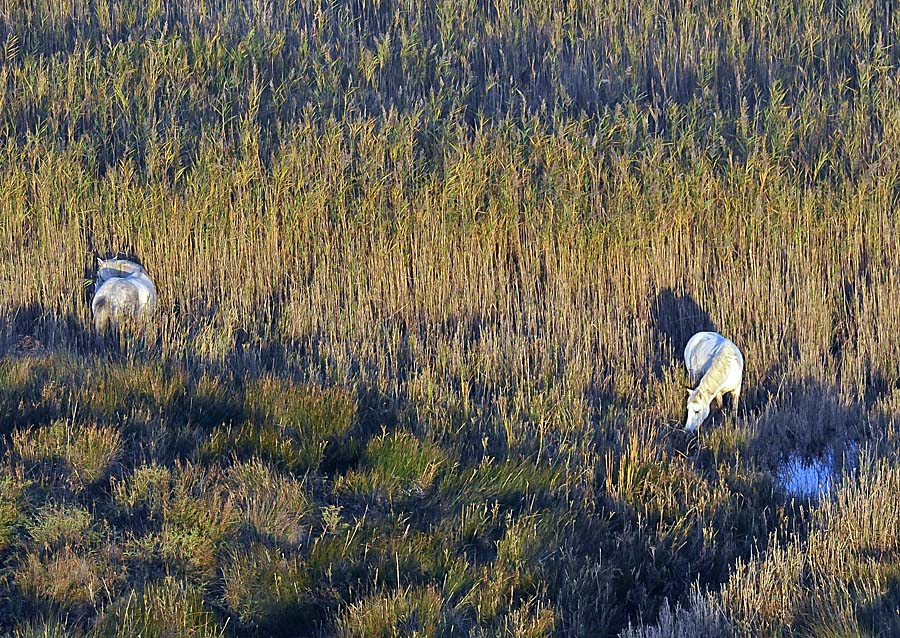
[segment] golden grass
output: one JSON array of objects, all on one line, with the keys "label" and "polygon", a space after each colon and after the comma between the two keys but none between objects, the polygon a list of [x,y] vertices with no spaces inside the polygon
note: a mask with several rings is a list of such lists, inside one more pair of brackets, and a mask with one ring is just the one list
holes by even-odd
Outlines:
[{"label": "golden grass", "polygon": [[[38,2],[0,6],[0,464],[0,631],[18,635],[288,635],[303,621],[309,635],[673,636],[754,628],[789,635],[890,634],[897,587],[896,449],[900,347],[897,213],[900,13],[891,4],[648,0],[519,5],[508,1],[179,4]],[[744,393],[738,416],[714,416],[695,438],[684,436],[681,349],[692,331],[710,328],[731,337],[745,354]],[[92,332],[89,301],[96,256],[137,256],[155,281],[161,302],[151,325],[105,340]],[[772,473],[784,452],[815,453],[849,438],[878,442],[874,460],[822,503],[791,504],[778,490]],[[106,540],[122,557],[98,551]]]}]

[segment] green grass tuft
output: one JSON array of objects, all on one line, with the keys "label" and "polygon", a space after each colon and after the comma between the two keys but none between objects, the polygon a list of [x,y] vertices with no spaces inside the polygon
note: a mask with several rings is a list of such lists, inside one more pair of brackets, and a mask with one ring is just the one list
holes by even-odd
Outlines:
[{"label": "green grass tuft", "polygon": [[45,465],[59,467],[64,473],[65,481],[72,489],[79,491],[102,480],[122,453],[122,441],[120,432],[113,427],[61,420],[57,420],[49,425],[31,430],[18,430],[12,434],[11,449],[15,459],[30,470]]},{"label": "green grass tuft", "polygon": [[351,471],[337,479],[335,489],[352,493],[365,493],[377,490],[390,498],[397,496],[423,493],[435,483],[441,471],[448,467],[449,457],[443,450],[433,443],[421,442],[409,432],[397,431],[384,434],[371,440],[362,456],[359,469]]},{"label": "green grass tuft", "polygon": [[204,603],[200,590],[170,577],[150,583],[140,591],[134,591],[116,601],[103,612],[92,635],[98,638],[123,638],[137,636],[148,638],[162,638],[175,635],[186,638],[222,638],[225,634],[224,626],[217,622],[213,614]]},{"label": "green grass tuft", "polygon": [[0,480],[0,552],[4,551],[15,542],[18,536],[18,528],[24,522],[25,516],[24,508],[25,502],[22,483],[11,476],[3,476]]},{"label": "green grass tuft", "polygon": [[294,635],[299,627],[309,627],[321,618],[323,610],[318,596],[312,589],[312,582],[309,571],[303,561],[295,557],[290,558],[260,544],[230,554],[222,569],[222,576],[224,581],[223,600],[242,626],[257,628],[269,635]]},{"label": "green grass tuft", "polygon": [[257,456],[283,469],[296,474],[318,469],[325,457],[326,449],[330,444],[339,443],[349,436],[354,422],[355,404],[346,393],[336,390],[327,391],[299,386],[272,378],[266,378],[247,389],[246,409],[252,419],[237,426],[231,424],[217,428],[203,446],[203,453],[210,458],[221,458],[233,455],[241,459],[248,459]]},{"label": "green grass tuft", "polygon": [[33,543],[39,547],[51,548],[61,544],[66,545],[85,545],[90,546],[99,540],[94,518],[87,510],[76,505],[67,505],[49,504],[40,509],[33,520],[26,524],[26,528]]}]

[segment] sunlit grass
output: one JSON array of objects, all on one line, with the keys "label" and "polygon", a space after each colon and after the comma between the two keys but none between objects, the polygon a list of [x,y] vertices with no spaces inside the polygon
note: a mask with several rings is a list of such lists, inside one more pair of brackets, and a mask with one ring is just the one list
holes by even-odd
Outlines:
[{"label": "sunlit grass", "polygon": [[[897,634],[899,515],[895,503],[900,328],[897,229],[899,12],[890,4],[605,1],[520,5],[510,2],[164,3],[39,1],[0,9],[0,590],[0,634],[16,636],[610,636],[651,637],[763,632],[781,636]],[[691,331],[714,327],[734,340],[745,354],[744,393],[737,415],[714,415],[694,438],[684,434],[681,350]],[[89,303],[96,259],[116,252],[139,258],[156,283],[161,303],[149,326],[105,339],[92,331]],[[827,499],[792,503],[777,490],[774,468],[784,453],[813,454],[852,438],[872,456]]]}]

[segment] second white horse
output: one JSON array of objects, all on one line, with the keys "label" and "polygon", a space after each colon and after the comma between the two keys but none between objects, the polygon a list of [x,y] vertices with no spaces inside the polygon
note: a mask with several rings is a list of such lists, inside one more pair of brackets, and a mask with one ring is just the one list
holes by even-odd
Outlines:
[{"label": "second white horse", "polygon": [[107,259],[99,261],[92,306],[95,328],[99,331],[115,326],[119,320],[126,316],[136,318],[146,316],[153,312],[157,303],[157,295],[155,286],[144,268],[135,262],[125,259]]}]

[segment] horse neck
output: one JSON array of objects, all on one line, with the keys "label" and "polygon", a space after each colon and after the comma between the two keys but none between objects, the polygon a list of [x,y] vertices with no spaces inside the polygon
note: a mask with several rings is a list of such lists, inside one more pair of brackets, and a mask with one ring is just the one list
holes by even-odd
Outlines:
[{"label": "horse neck", "polygon": [[693,399],[700,401],[707,406],[711,402],[717,388],[714,388],[712,383],[708,383],[704,384],[704,381],[708,380],[709,375],[704,375],[694,392]]},{"label": "horse neck", "polygon": [[707,371],[701,379],[696,389],[697,396],[706,403],[709,403],[718,390],[722,380],[719,369],[719,361],[714,361]]},{"label": "horse neck", "polygon": [[727,378],[729,367],[732,361],[732,355],[730,351],[719,349],[714,356],[713,360],[707,370],[697,387],[697,391],[702,398],[707,401],[713,398]]}]

